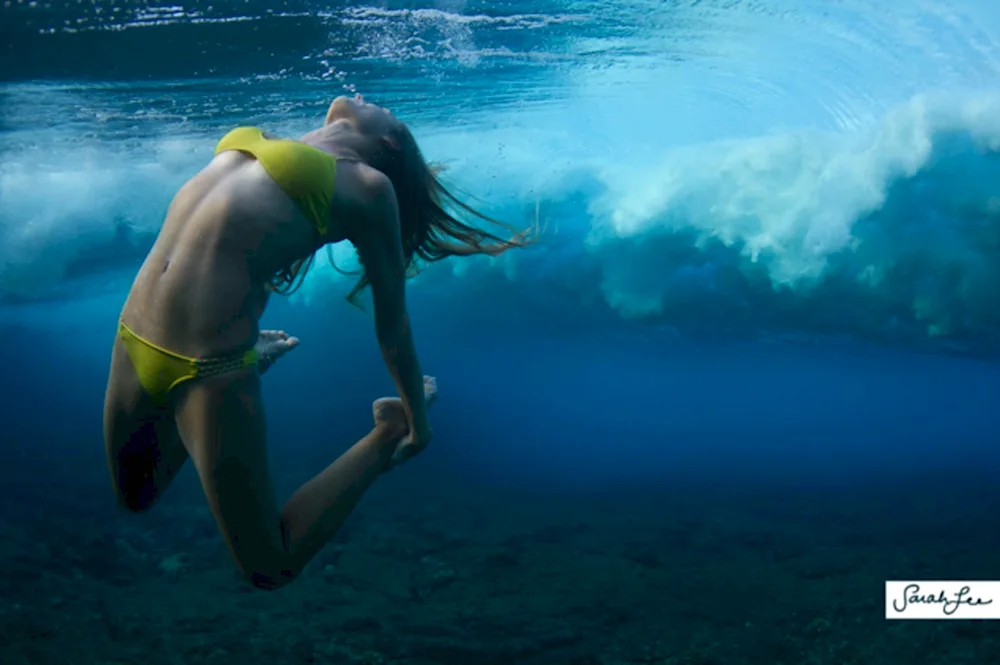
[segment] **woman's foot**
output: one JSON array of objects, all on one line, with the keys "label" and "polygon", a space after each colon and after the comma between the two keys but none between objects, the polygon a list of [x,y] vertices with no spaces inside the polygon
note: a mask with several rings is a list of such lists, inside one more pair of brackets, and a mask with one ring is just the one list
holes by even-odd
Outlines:
[{"label": "woman's foot", "polygon": [[282,331],[264,330],[260,334],[255,347],[258,357],[258,371],[262,374],[274,364],[276,360],[287,353],[298,345],[299,339]]},{"label": "woman's foot", "polygon": [[[373,403],[373,414],[376,427],[382,427],[394,431],[402,427],[401,438],[408,432],[408,423],[406,411],[401,399],[385,397],[377,400]],[[437,386],[435,377],[423,376],[425,405],[429,408],[437,398]]]},{"label": "woman's foot", "polygon": [[405,436],[408,430],[406,410],[401,399],[387,397],[376,400],[373,404],[373,413],[376,429],[380,429],[389,439],[398,440]]},{"label": "woman's foot", "polygon": [[[373,413],[376,429],[381,429],[391,439],[396,440],[398,448],[393,458],[400,458],[400,452],[399,447],[407,447],[408,421],[406,410],[401,399],[397,398],[380,398],[373,403]],[[424,393],[425,403],[428,408],[437,400],[437,386],[435,377],[424,376]],[[402,454],[402,458],[407,458],[413,455]],[[393,465],[400,463],[396,461]]]}]

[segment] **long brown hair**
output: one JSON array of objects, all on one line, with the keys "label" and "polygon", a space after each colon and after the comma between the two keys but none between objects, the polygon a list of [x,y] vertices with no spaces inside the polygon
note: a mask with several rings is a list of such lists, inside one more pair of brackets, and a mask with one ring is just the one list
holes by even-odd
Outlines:
[{"label": "long brown hair", "polygon": [[[415,139],[409,129],[401,123],[389,131],[388,140],[380,142],[381,149],[372,157],[370,165],[385,174],[393,184],[399,208],[402,246],[407,276],[411,277],[419,272],[418,262],[435,262],[453,256],[468,256],[480,254],[496,256],[510,249],[524,247],[534,241],[537,233],[536,226],[523,231],[483,214],[458,198],[443,185],[438,177],[443,169],[443,165],[427,163]],[[448,211],[448,206],[473,218],[504,229],[514,234],[505,239],[486,230],[462,221]],[[355,305],[357,297],[370,283],[363,267],[360,278],[346,298]]]},{"label": "long brown hair", "polygon": [[[438,180],[444,166],[426,162],[416,141],[409,129],[401,123],[389,131],[388,140],[380,141],[379,148],[370,160],[370,164],[389,178],[394,187],[400,214],[401,239],[407,278],[419,273],[418,261],[435,262],[453,256],[470,256],[479,254],[495,256],[513,248],[525,247],[535,241],[539,230],[537,224],[523,230],[483,214],[458,198]],[[297,262],[273,276],[270,285],[272,291],[287,295],[298,289],[315,258],[314,254]],[[328,257],[335,270],[345,275],[360,274],[360,278],[346,297],[349,302],[359,307],[357,298],[370,284],[363,264],[360,271],[346,271],[339,268],[333,259],[332,248],[328,245]],[[451,207],[481,221],[507,230],[513,234],[507,239],[462,221],[445,208]]]},{"label": "long brown hair", "polygon": [[289,266],[282,269],[275,273],[271,278],[267,286],[268,290],[281,295],[289,295],[295,292],[301,286],[308,271],[311,267],[315,258],[315,252],[306,258],[297,260]]}]

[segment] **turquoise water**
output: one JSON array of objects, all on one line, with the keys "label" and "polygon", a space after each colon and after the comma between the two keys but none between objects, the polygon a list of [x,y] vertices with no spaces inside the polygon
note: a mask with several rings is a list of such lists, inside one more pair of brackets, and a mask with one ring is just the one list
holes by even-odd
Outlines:
[{"label": "turquoise water", "polygon": [[[286,3],[34,3],[11,1],[0,5],[0,347],[6,376],[0,408],[0,661],[7,663],[317,663],[621,665],[924,665],[998,662],[1000,645],[990,622],[890,622],[883,617],[886,579],[1000,579],[996,528],[1000,375],[1000,9],[989,2],[650,1]],[[447,180],[487,212],[518,225],[543,220],[544,241],[524,252],[436,264],[410,283],[411,314],[423,366],[439,380],[434,442],[419,458],[380,480],[342,531],[294,585],[270,595],[249,588],[236,575],[190,469],[148,515],[122,514],[109,488],[99,421],[110,347],[121,302],[177,188],[209,161],[216,139],[239,123],[294,137],[318,125],[332,96],[357,92],[389,108],[410,125],[428,158],[448,164]],[[303,344],[265,378],[272,468],[281,500],[368,430],[371,400],[393,392],[366,314],[343,302],[350,285],[321,256],[300,293],[272,303],[262,324],[296,333]],[[337,261],[349,266],[353,250],[337,246]]]}]

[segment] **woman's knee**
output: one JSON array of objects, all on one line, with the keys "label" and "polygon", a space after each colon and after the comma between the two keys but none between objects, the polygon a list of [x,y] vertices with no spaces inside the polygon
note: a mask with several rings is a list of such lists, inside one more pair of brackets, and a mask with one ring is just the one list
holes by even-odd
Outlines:
[{"label": "woman's knee", "polygon": [[154,485],[150,479],[139,479],[119,478],[116,484],[116,492],[119,504],[130,512],[137,514],[147,512],[154,504],[157,494]]},{"label": "woman's knee", "polygon": [[283,587],[295,580],[298,576],[300,572],[287,569],[271,569],[259,568],[244,571],[244,579],[255,588],[266,591],[272,591]]}]

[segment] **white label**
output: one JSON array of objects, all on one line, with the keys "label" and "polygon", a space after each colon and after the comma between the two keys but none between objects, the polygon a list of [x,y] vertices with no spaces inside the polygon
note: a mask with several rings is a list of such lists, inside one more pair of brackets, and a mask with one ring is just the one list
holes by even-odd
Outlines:
[{"label": "white label", "polygon": [[885,619],[1000,619],[1000,581],[886,581],[885,586]]}]

